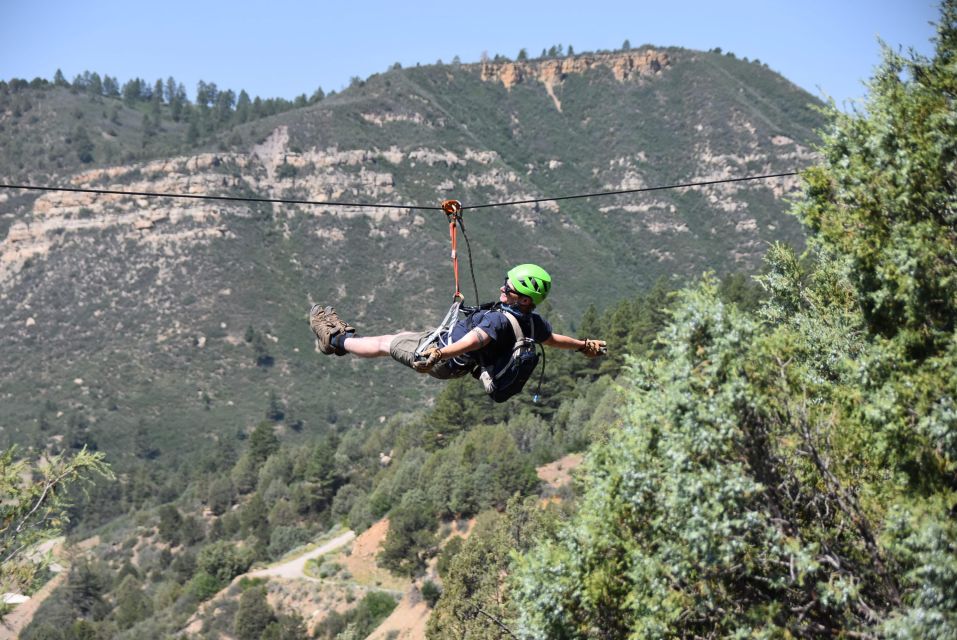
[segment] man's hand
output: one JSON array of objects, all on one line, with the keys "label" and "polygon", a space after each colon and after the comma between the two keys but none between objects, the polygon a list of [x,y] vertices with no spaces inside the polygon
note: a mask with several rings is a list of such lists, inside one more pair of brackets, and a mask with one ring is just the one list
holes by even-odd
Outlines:
[{"label": "man's hand", "polygon": [[435,365],[442,361],[443,355],[440,348],[431,347],[422,354],[422,358],[413,362],[412,368],[421,373],[429,373]]},{"label": "man's hand", "polygon": [[586,357],[593,358],[603,355],[607,355],[606,343],[604,340],[584,339],[585,344],[577,350]]}]

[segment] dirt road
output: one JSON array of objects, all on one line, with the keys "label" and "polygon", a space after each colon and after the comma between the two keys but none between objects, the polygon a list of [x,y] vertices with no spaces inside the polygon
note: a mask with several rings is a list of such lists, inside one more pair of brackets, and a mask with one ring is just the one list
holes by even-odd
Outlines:
[{"label": "dirt road", "polygon": [[250,578],[259,577],[277,577],[290,579],[303,578],[316,580],[305,575],[304,571],[307,561],[316,558],[347,544],[355,538],[355,532],[347,531],[317,548],[309,552],[282,564],[248,573],[245,575]]}]

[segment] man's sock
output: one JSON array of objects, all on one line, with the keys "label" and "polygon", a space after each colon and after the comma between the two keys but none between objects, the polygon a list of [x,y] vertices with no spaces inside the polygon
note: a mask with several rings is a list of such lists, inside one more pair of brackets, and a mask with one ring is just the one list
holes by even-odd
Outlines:
[{"label": "man's sock", "polygon": [[346,339],[355,336],[355,332],[346,332],[335,335],[331,340],[330,343],[335,349],[335,355],[344,356],[347,352],[345,349],[344,343]]}]

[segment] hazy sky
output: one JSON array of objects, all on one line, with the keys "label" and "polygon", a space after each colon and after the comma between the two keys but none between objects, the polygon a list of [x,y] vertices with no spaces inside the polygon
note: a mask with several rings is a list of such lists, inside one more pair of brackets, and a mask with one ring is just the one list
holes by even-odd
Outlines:
[{"label": "hazy sky", "polygon": [[829,95],[840,103],[864,95],[863,83],[879,60],[878,36],[891,45],[930,54],[939,4],[926,0],[655,0],[590,0],[445,2],[347,1],[332,2],[181,0],[159,0],[146,3],[127,0],[0,0],[0,79],[44,77],[50,79],[59,67],[69,80],[86,70],[117,77],[121,83],[138,76],[151,82],[171,75],[184,84],[192,99],[198,79],[216,83],[220,89],[246,90],[253,96],[291,98],[318,88],[341,90],[353,76],[365,77],[398,62],[405,66],[451,60],[457,54],[464,63],[478,61],[484,52],[514,57],[523,46],[533,56],[554,44],[572,45],[576,51],[619,48],[626,38],[634,46],[649,44],[707,50],[717,46],[740,57],[757,58],[816,96]]}]

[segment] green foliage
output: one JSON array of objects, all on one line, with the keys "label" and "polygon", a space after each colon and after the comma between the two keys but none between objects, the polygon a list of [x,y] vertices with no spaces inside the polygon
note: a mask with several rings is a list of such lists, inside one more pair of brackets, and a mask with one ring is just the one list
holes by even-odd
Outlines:
[{"label": "green foliage", "polygon": [[248,452],[254,465],[258,466],[262,464],[274,453],[279,450],[279,440],[275,433],[275,425],[270,422],[264,421],[259,423],[250,435]]},{"label": "green foliage", "polygon": [[529,460],[519,449],[512,432],[503,425],[476,427],[457,440],[440,454],[432,456],[421,470],[420,485],[439,514],[446,516],[469,515],[491,506],[503,508],[513,493],[527,494],[538,485],[538,479]]},{"label": "green foliage", "polygon": [[435,537],[432,531],[435,525],[434,511],[425,494],[420,490],[412,490],[404,495],[401,502],[390,514],[389,529],[378,558],[380,564],[395,573],[413,577],[422,571],[435,542]]},{"label": "green foliage", "polygon": [[[225,236],[188,248],[189,269],[163,268],[186,255],[165,256],[103,228],[92,237],[66,229],[55,260],[36,257],[5,291],[4,395],[6,412],[32,420],[49,397],[57,402],[36,427],[5,431],[3,437],[57,448],[51,436],[66,433],[65,447],[99,442],[123,472],[123,481],[98,484],[74,508],[85,521],[77,536],[119,517],[107,530],[156,524],[163,504],[182,515],[181,543],[205,546],[171,554],[138,542],[139,576],[154,599],[153,627],[141,620],[125,634],[156,638],[179,633],[199,601],[223,587],[232,563],[213,559],[225,544],[248,560],[276,556],[337,518],[361,529],[395,509],[402,533],[393,549],[395,565],[408,574],[435,552],[434,530],[439,517],[466,515],[504,506],[512,495],[538,493],[534,466],[613,434],[625,390],[615,385],[628,351],[656,352],[652,338],[666,317],[667,299],[646,301],[648,287],[664,273],[663,290],[711,265],[723,270],[744,238],[714,225],[716,208],[703,198],[664,195],[648,216],[563,202],[560,211],[524,209],[520,227],[509,212],[492,210],[470,227],[479,282],[540,250],[552,254],[558,287],[546,315],[562,333],[610,338],[614,356],[599,362],[550,350],[542,402],[490,403],[471,378],[445,385],[407,374],[389,362],[332,363],[308,350],[303,300],[333,301],[369,334],[419,326],[438,311],[432,255],[448,246],[443,226],[428,222],[411,236],[380,232],[388,219],[316,216],[303,210],[256,206],[222,209]],[[257,123],[270,105],[204,82],[194,105],[173,78],[164,83],[132,82],[124,105],[115,79],[80,77],[76,93],[53,87],[0,88],[0,110],[12,117],[0,126],[0,171],[6,175],[69,176],[83,165],[72,146],[61,145],[81,124],[93,145],[93,166],[130,164],[126,173],[102,181],[132,184],[161,178],[145,161],[217,150],[211,182],[225,193],[250,196],[269,179],[258,161],[240,166],[226,150],[244,153],[282,125],[289,129],[288,160],[278,166],[281,182],[297,198],[315,178],[366,181],[372,169],[393,175],[396,198],[408,202],[433,201],[437,186],[450,181],[473,203],[520,193],[570,192],[575,187],[694,175],[699,168],[690,151],[701,137],[684,134],[701,123],[714,156],[734,158],[741,141],[727,113],[753,123],[757,141],[784,133],[805,145],[818,118],[802,106],[810,97],[775,76],[728,59],[706,61],[696,54],[670,49],[674,65],[652,79],[620,83],[604,70],[568,75],[559,93],[561,113],[539,83],[520,83],[510,89],[480,79],[477,64],[394,70],[325,100],[322,105]],[[746,241],[800,237],[768,190],[757,186],[736,193],[759,227]],[[408,158],[398,162],[374,151],[369,165],[311,166],[292,156],[317,150],[386,149],[393,145]],[[275,421],[280,411],[301,419],[300,428],[282,431],[284,450],[247,431],[265,412]],[[27,296],[33,308],[72,308],[58,323],[25,329]],[[670,212],[688,224],[689,232],[647,233],[643,221]],[[388,118],[380,127],[362,115],[415,113],[429,123],[468,122],[469,131]],[[32,196],[13,196],[0,231],[29,213]],[[369,281],[369,265],[405,264],[403,277]],[[203,498],[214,515],[206,542],[194,517]],[[173,224],[197,230],[204,222],[188,215],[157,223],[157,234]],[[441,148],[463,160],[433,162],[409,156]],[[131,561],[131,547],[104,544],[96,553]],[[234,611],[226,605],[212,633],[229,633]],[[316,232],[331,223],[344,233],[340,243]],[[107,606],[118,602],[116,579],[100,595]],[[398,416],[434,394],[434,409]],[[88,263],[87,239],[97,241],[96,264]],[[404,499],[413,491],[423,498],[421,512]],[[64,633],[79,614],[64,606]],[[171,172],[201,175],[173,159]],[[334,426],[342,429],[342,442],[323,438]],[[67,118],[39,118],[40,106]],[[642,291],[641,303],[615,302]],[[110,615],[83,623],[113,625]],[[468,159],[491,152],[491,164]],[[408,253],[410,237],[423,251]],[[607,202],[627,208],[631,199]],[[754,267],[755,253],[741,267]]]},{"label": "green foliage", "polygon": [[32,546],[59,533],[66,522],[68,503],[66,489],[72,485],[90,482],[93,477],[113,478],[113,474],[102,453],[91,453],[84,448],[70,456],[62,455],[54,456],[40,464],[17,458],[17,448],[11,447],[0,452],[0,518],[0,591],[15,593],[31,584],[42,564],[28,557],[27,552]]},{"label": "green foliage", "polygon": [[266,598],[266,587],[257,586],[244,590],[240,598],[239,605],[234,622],[234,631],[238,640],[260,640],[264,632],[272,623],[276,622],[276,617]]},{"label": "green foliage", "polygon": [[309,636],[304,620],[297,612],[289,615],[282,614],[278,616],[277,620],[269,624],[263,632],[261,636],[262,640],[308,640]]},{"label": "green foliage", "polygon": [[198,569],[219,581],[221,585],[225,585],[235,577],[245,572],[252,562],[250,549],[240,548],[228,541],[218,541],[203,547],[197,557],[197,565]]},{"label": "green foliage", "polygon": [[231,480],[227,477],[220,477],[213,480],[209,487],[206,503],[213,514],[218,516],[226,512],[232,504],[234,497],[234,490]]},{"label": "green foliage", "polygon": [[[871,84],[865,115],[832,113],[835,122],[824,141],[826,164],[807,173],[808,197],[798,208],[798,214],[814,232],[815,246],[845,259],[871,330],[885,337],[902,339],[915,356],[921,357],[954,330],[957,313],[957,269],[952,257],[957,251],[957,239],[953,236],[955,203],[953,181],[957,151],[957,123],[953,118],[953,107],[945,96],[954,91],[957,83],[948,52],[940,51],[934,60],[907,60],[887,49],[884,62]],[[943,24],[941,38],[946,43],[954,24]]]},{"label": "green foliage", "polygon": [[201,602],[206,600],[214,595],[224,586],[223,582],[216,577],[204,571],[200,571],[193,576],[186,588],[187,592],[191,594],[196,600]]},{"label": "green foliage", "polygon": [[163,505],[159,510],[160,519],[157,531],[159,538],[175,546],[180,543],[180,535],[183,522],[182,516],[177,508],[172,505]]},{"label": "green foliage", "polygon": [[[459,538],[460,549],[454,550],[450,561],[446,560],[447,568],[441,572],[444,589],[428,622],[427,637],[431,640],[461,638],[502,638],[501,624],[514,629],[515,607],[503,578],[511,571],[512,557],[526,551],[553,526],[555,514],[540,507],[534,498],[524,500],[512,499],[502,515],[494,511],[485,512],[478,518],[473,532],[463,544]],[[423,586],[423,597],[427,592]]]},{"label": "green foliage", "polygon": [[811,227],[813,253],[803,264],[786,246],[773,245],[761,283],[769,296],[757,314],[723,302],[713,279],[680,295],[658,359],[635,359],[625,377],[627,403],[621,428],[589,453],[578,514],[522,557],[512,582],[520,636],[560,638],[710,636],[763,637],[880,636],[944,638],[957,634],[954,551],[957,547],[954,432],[955,346],[955,157],[953,90],[957,83],[957,3],[946,1],[934,59],[909,59],[887,52],[863,114],[837,115],[821,149],[825,163],[806,174],[806,196],[794,210]]},{"label": "green foliage", "polygon": [[117,626],[122,630],[128,629],[138,622],[147,618],[152,614],[152,603],[143,591],[142,586],[133,576],[126,576],[120,584],[117,590],[117,600],[114,612],[114,616]]},{"label": "green foliage", "polygon": [[314,637],[323,640],[337,638],[365,638],[393,611],[397,603],[394,597],[386,593],[371,591],[364,596],[357,606],[343,614],[334,611],[330,612],[316,628]]},{"label": "green foliage", "polygon": [[428,605],[430,608],[434,608],[442,593],[441,589],[437,584],[430,580],[426,580],[421,587],[421,592],[423,599]]}]

